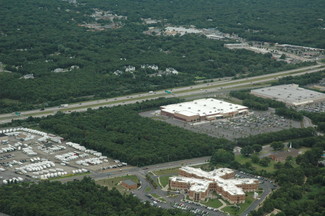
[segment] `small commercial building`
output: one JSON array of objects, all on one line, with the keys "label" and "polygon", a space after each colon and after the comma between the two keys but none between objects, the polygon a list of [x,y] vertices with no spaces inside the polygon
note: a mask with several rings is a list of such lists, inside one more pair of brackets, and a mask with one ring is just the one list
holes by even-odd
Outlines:
[{"label": "small commercial building", "polygon": [[188,102],[181,103],[168,105],[160,107],[161,115],[169,116],[183,121],[190,122],[209,121],[218,119],[222,118],[231,117],[238,115],[243,115],[248,113],[248,108],[245,106],[230,103],[212,98],[207,98],[205,99],[201,99]]},{"label": "small commercial building", "polygon": [[264,98],[271,99],[282,102],[289,106],[296,106],[303,105],[320,102],[325,101],[325,94],[323,93],[318,92],[302,88],[301,88],[296,84],[290,84],[286,85],[280,85],[269,87],[251,90],[251,94],[260,97]]},{"label": "small commercial building", "polygon": [[137,189],[138,186],[137,183],[136,183],[129,179],[122,181],[121,184],[122,186],[130,190]]},{"label": "small commercial building", "polygon": [[232,169],[224,168],[216,169],[210,172],[207,172],[200,169],[189,167],[183,167],[179,169],[179,176],[169,178],[169,188],[176,190],[182,190],[188,193],[189,198],[195,201],[205,200],[213,191],[217,193],[227,200],[231,203],[245,203],[245,192],[254,191],[258,189],[259,184],[258,180],[248,178],[234,179],[235,173]]}]

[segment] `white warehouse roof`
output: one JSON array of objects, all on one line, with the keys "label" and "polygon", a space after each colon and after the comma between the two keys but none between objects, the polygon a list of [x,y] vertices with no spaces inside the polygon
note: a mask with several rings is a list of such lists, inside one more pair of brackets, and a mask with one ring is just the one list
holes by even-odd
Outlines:
[{"label": "white warehouse roof", "polygon": [[272,99],[283,102],[287,104],[294,105],[301,105],[315,102],[325,100],[325,94],[323,93],[318,92],[302,88],[301,88],[296,84],[290,84],[286,85],[281,85],[269,87],[258,89],[251,90],[251,94],[258,96]]},{"label": "white warehouse roof", "polygon": [[170,113],[174,113],[172,114],[178,113],[187,116],[193,116],[197,115],[202,116],[207,116],[220,114],[221,115],[226,113],[235,112],[240,110],[247,109],[247,107],[242,105],[234,104],[212,98],[206,98],[204,99],[200,99],[188,102],[181,103],[168,105],[164,106],[161,107],[161,110]]}]

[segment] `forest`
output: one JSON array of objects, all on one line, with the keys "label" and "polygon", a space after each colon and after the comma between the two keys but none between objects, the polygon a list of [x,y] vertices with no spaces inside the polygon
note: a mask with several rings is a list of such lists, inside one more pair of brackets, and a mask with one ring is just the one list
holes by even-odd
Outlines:
[{"label": "forest", "polygon": [[[111,97],[139,92],[190,85],[199,79],[206,79],[238,75],[253,75],[267,73],[299,67],[306,64],[291,65],[271,59],[270,55],[263,55],[244,50],[229,50],[223,46],[225,42],[214,40],[209,40],[202,36],[194,35],[159,37],[142,34],[149,27],[139,22],[139,16],[148,17],[149,15],[141,14],[138,10],[139,4],[158,15],[158,11],[168,11],[166,15],[167,20],[172,23],[178,17],[169,17],[169,13],[178,14],[182,17],[181,11],[173,11],[180,7],[169,7],[170,2],[166,1],[134,1],[82,1],[76,5],[62,1],[22,0],[10,1],[0,0],[2,26],[1,24],[0,29],[0,69],[8,72],[0,72],[0,113],[6,113],[37,108],[41,108],[91,99]],[[122,22],[121,28],[106,29],[105,31],[89,31],[81,24],[97,22],[95,18],[91,16],[95,8],[112,11],[120,15],[128,16]],[[197,5],[221,5],[213,2],[206,4],[201,1],[188,3],[184,1],[177,1],[182,8],[184,16],[193,15],[192,20],[199,20],[194,15],[203,13],[188,13],[186,8],[190,5],[193,10],[198,10]],[[178,74],[164,74],[160,76],[154,76],[154,71],[140,68],[144,64],[157,65],[161,71],[171,67],[177,70]],[[125,72],[126,66],[133,66],[137,69],[133,73]],[[21,77],[28,74],[33,74],[34,79],[25,79]],[[122,71],[121,75],[113,73],[117,71]],[[66,72],[55,73],[56,69]],[[160,6],[159,10],[153,9]],[[163,9],[168,6],[168,10]]]},{"label": "forest", "polygon": [[[108,0],[104,1],[100,0],[82,0],[80,1],[94,7],[100,5],[100,7],[108,9],[129,17],[134,20],[140,20],[140,18],[151,18],[160,20],[164,23],[168,22],[177,25],[193,25],[200,28],[217,28],[223,32],[234,33],[250,40],[267,41],[271,42],[295,44],[321,48],[325,48],[324,28],[325,26],[325,2],[322,0],[314,0],[310,1],[300,0],[286,0],[288,1],[274,0],[270,1],[266,0],[234,0],[230,1],[220,0],[184,0],[168,1],[146,0]],[[110,5],[105,4],[109,1]]]},{"label": "forest", "polygon": [[140,200],[131,195],[122,195],[114,187],[111,191],[105,187],[97,185],[94,181],[89,178],[85,178],[80,181],[74,181],[63,184],[57,181],[52,182],[46,181],[42,181],[38,183],[27,183],[7,185],[0,187],[0,212],[8,214],[12,216],[56,216],[60,215],[69,216],[101,216],[105,215],[114,216],[180,216],[190,215],[190,213],[183,212],[175,209],[169,210],[153,207],[148,203],[141,203]]},{"label": "forest", "polygon": [[309,84],[313,84],[317,83],[325,77],[325,71],[320,71],[322,72],[310,73],[306,74],[297,76],[289,76],[278,79],[280,80],[274,81],[272,82],[272,86],[276,85],[289,84],[290,84],[294,83],[299,85],[300,86],[304,86]]},{"label": "forest", "polygon": [[49,116],[44,118],[30,118],[20,123],[38,127],[42,130],[48,131],[61,136],[70,141],[78,143],[92,149],[102,152],[104,155],[121,160],[133,165],[140,166],[178,160],[203,156],[208,156],[217,148],[233,149],[232,143],[225,139],[217,139],[204,134],[194,133],[185,129],[160,121],[142,117],[137,113],[140,111],[155,107],[160,104],[171,102],[171,99],[165,101],[161,99],[161,101],[149,101],[145,103],[109,108],[102,108],[95,110],[90,109],[86,112],[81,113],[75,112],[68,114],[59,113],[53,116]]},{"label": "forest", "polygon": [[282,130],[281,131],[265,133],[256,135],[254,135],[242,138],[238,138],[236,141],[237,145],[241,146],[245,146],[257,144],[263,145],[271,143],[277,141],[284,141],[288,140],[301,138],[310,137],[314,136],[316,133],[315,129],[311,128],[292,128],[288,129]]},{"label": "forest", "polygon": [[[324,180],[325,172],[325,168],[318,163],[321,158],[322,153],[325,148],[325,143],[323,138],[312,137],[314,138],[306,138],[298,140],[292,143],[301,143],[299,147],[306,146],[312,149],[295,158],[288,157],[284,163],[279,163],[275,164],[276,172],[269,176],[274,179],[280,188],[273,193],[267,198],[262,207],[250,213],[253,216],[261,216],[274,210],[275,209],[279,209],[282,211],[276,216],[294,216],[298,215],[315,216],[321,216],[325,214],[325,178]],[[307,141],[308,144],[303,144]]]}]

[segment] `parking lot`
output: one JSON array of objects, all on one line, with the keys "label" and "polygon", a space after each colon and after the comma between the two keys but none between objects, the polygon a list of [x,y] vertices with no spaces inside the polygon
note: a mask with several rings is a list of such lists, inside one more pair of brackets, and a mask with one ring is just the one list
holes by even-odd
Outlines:
[{"label": "parking lot", "polygon": [[315,103],[307,105],[297,107],[296,110],[299,111],[315,112],[325,112],[325,102],[321,102],[319,103]]},{"label": "parking lot", "polygon": [[119,169],[120,167],[127,166],[126,163],[111,159],[94,150],[88,149],[79,144],[65,141],[60,137],[40,131],[24,128],[16,128],[14,129],[0,129],[0,184],[5,184],[18,182],[28,180],[36,180],[51,179],[60,177],[69,177],[75,175],[84,175],[88,173],[94,173],[109,169]]},{"label": "parking lot", "polygon": [[242,137],[263,133],[279,131],[284,129],[295,128],[301,128],[301,123],[297,121],[290,120],[280,116],[276,115],[272,109],[267,110],[269,111],[251,111],[248,115],[232,117],[233,118],[222,119],[206,122],[189,123],[169,117],[163,116],[159,114],[159,111],[151,111],[140,113],[140,115],[158,120],[164,121],[170,124],[178,126],[196,132],[204,133],[214,137],[225,138],[232,140]]}]

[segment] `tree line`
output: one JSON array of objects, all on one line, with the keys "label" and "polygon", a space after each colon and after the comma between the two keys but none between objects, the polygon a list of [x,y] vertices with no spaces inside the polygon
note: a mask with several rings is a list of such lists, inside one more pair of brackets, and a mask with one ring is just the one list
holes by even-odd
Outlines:
[{"label": "tree line", "polygon": [[140,22],[142,18],[150,18],[162,20],[157,26],[167,23],[178,25],[193,25],[202,28],[217,28],[223,32],[230,33],[235,33],[249,40],[264,41],[279,43],[285,43],[315,47],[321,48],[325,48],[325,41],[323,35],[323,18],[325,3],[321,0],[315,0],[307,3],[303,0],[291,0],[285,1],[277,0],[273,1],[261,0],[257,1],[249,0],[242,1],[242,0],[227,1],[221,0],[190,0],[168,1],[159,1],[151,0],[143,1],[137,0],[133,1],[127,0],[110,0],[106,1],[96,0],[81,0],[89,6],[104,8],[129,17],[129,19]]},{"label": "tree line", "polygon": [[278,163],[275,165],[276,171],[271,176],[281,188],[272,193],[270,197],[266,199],[262,207],[250,213],[253,216],[260,216],[272,212],[275,208],[281,210],[281,212],[275,215],[280,216],[308,215],[319,216],[324,215],[325,211],[324,205],[325,201],[325,189],[324,191],[325,182],[324,178],[325,172],[324,166],[318,163],[320,162],[322,153],[325,148],[325,143],[323,137],[315,137],[311,138],[306,138],[295,141],[303,145],[307,139],[314,141],[312,145],[306,145],[312,149],[299,156],[296,159],[288,157],[284,163]]},{"label": "tree line", "polygon": [[104,155],[121,160],[133,165],[141,166],[183,159],[210,155],[216,149],[221,148],[232,149],[232,143],[225,139],[217,139],[204,134],[194,133],[185,129],[163,122],[139,116],[138,112],[164,104],[179,101],[176,99],[169,99],[167,100],[159,99],[132,105],[120,106],[109,108],[101,108],[97,110],[90,109],[83,113],[74,112],[70,114],[59,113],[53,116],[49,116],[44,118],[30,118],[25,121],[18,121],[14,124],[33,125],[41,129],[61,136],[70,141],[78,143],[92,149],[102,152]]},{"label": "tree line", "polygon": [[[263,55],[245,50],[230,50],[224,47],[224,41],[210,40],[198,35],[190,35],[170,37],[155,37],[142,33],[148,27],[141,24],[134,14],[138,5],[133,7],[139,1],[83,1],[76,6],[63,1],[50,0],[45,2],[41,0],[2,1],[0,18],[2,22],[1,30],[0,59],[4,66],[10,73],[0,73],[0,113],[4,113],[46,107],[90,99],[105,98],[134,93],[194,84],[196,80],[248,74],[254,75],[295,68],[301,65],[291,65],[271,59],[270,55]],[[111,11],[120,15],[125,15],[129,18],[123,21],[123,27],[116,29],[108,29],[104,31],[89,31],[78,24],[91,23],[97,21],[89,16],[94,12],[93,7]],[[151,76],[156,72],[139,69],[142,64],[156,64],[162,71],[171,66],[179,71],[178,75]],[[163,11],[169,3],[165,1],[161,2],[145,1],[140,4],[150,7],[163,6],[157,11]],[[136,71],[132,73],[114,74],[117,70],[124,71],[127,65],[136,66]],[[72,66],[80,67],[64,73],[54,73],[53,70],[60,68],[66,69]],[[25,74],[33,74],[35,79],[19,79]],[[189,6],[196,10],[195,6],[185,2],[180,2],[185,8]],[[167,10],[174,10],[174,6]],[[204,6],[206,3],[200,2]]]},{"label": "tree line", "polygon": [[157,216],[190,215],[190,213],[183,212],[179,210],[173,209],[167,210],[151,206],[149,202],[143,203],[131,195],[121,194],[114,187],[111,191],[102,186],[96,185],[94,181],[89,178],[84,178],[83,180],[70,182],[66,183],[43,181],[36,183],[26,183],[7,185],[0,187],[0,211],[13,216],[55,216],[59,215],[70,216],[101,216],[105,215],[118,216]]}]

